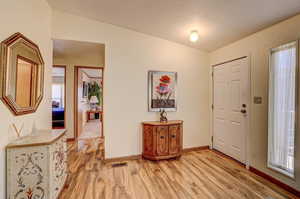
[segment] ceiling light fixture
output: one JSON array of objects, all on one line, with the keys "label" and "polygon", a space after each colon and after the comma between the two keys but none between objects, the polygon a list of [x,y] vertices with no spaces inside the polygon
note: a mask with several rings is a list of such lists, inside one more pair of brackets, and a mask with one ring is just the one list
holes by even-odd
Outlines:
[{"label": "ceiling light fixture", "polygon": [[198,31],[194,30],[192,32],[191,30],[190,36],[190,40],[191,42],[195,42],[198,41],[199,37]]}]

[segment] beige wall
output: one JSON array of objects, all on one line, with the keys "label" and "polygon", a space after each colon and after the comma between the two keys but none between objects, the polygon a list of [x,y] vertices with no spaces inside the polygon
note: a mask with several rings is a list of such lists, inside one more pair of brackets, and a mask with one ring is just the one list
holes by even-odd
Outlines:
[{"label": "beige wall", "polygon": [[54,57],[53,62],[54,65],[65,65],[66,67],[66,121],[66,128],[68,129],[67,136],[69,138],[74,138],[74,66],[83,66],[100,67],[104,66],[104,53],[102,54],[96,54],[92,55],[84,54],[83,56],[79,57]]},{"label": "beige wall", "polygon": [[251,121],[250,144],[250,165],[277,178],[286,183],[300,190],[300,136],[299,131],[296,140],[297,140],[296,165],[296,182],[290,179],[269,169],[266,168],[267,162],[267,134],[268,130],[267,128],[268,122],[267,118],[268,108],[268,101],[267,97],[268,95],[268,54],[270,48],[275,47],[293,40],[300,39],[300,15],[278,24],[259,32],[241,40],[210,53],[211,65],[243,56],[251,55],[251,90],[252,102],[254,96],[260,96],[264,99],[262,104],[251,104]]},{"label": "beige wall", "polygon": [[[45,64],[45,74],[51,74],[52,57],[51,26],[51,10],[45,0],[28,0],[24,1],[16,0],[2,0],[0,8],[0,22],[1,26],[0,37],[0,42],[16,32],[20,32],[37,44],[39,45]],[[8,143],[17,138],[11,126],[14,122],[19,129],[22,124],[24,124],[24,129],[22,132],[23,135],[28,134],[32,131],[33,127],[45,129],[51,129],[51,93],[50,89],[51,81],[51,75],[45,75],[45,90],[44,88],[45,95],[36,113],[15,117],[4,104],[0,101],[0,158],[0,198],[6,198],[5,193],[6,193],[5,186],[6,183],[5,178],[6,174],[5,169],[5,147]]]},{"label": "beige wall", "polygon": [[53,12],[52,36],[56,39],[62,39],[93,42],[105,44],[104,99],[104,127],[106,155],[107,158],[139,154],[141,153],[142,135],[141,122],[148,120],[158,120],[158,114],[147,112],[147,70],[178,71],[178,111],[173,113],[168,114],[169,119],[180,119],[184,120],[184,139],[183,143],[184,147],[193,147],[207,145],[209,144],[209,108],[208,97],[209,65],[208,54],[185,46],[115,26],[80,17],[59,12]]}]

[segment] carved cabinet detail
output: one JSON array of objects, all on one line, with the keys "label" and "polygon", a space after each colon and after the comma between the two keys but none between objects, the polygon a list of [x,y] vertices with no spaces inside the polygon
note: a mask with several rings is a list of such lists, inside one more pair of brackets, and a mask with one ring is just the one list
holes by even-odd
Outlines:
[{"label": "carved cabinet detail", "polygon": [[181,156],[182,150],[182,131],[183,121],[171,121],[167,122],[143,122],[143,157],[147,159],[156,160],[172,158]]},{"label": "carved cabinet detail", "polygon": [[63,187],[67,176],[66,153],[66,141],[65,130],[53,130],[34,134],[23,137],[11,143],[7,147],[7,198],[12,199],[56,199]]},{"label": "carved cabinet detail", "polygon": [[156,126],[157,135],[156,139],[157,139],[156,151],[158,156],[168,155],[169,151],[169,147],[168,136],[169,132],[168,131],[168,126],[158,126],[157,128]]},{"label": "carved cabinet detail", "polygon": [[176,154],[180,152],[181,142],[181,126],[179,125],[172,125],[170,126],[169,127],[169,153],[172,154]]},{"label": "carved cabinet detail", "polygon": [[143,137],[145,145],[144,146],[144,152],[145,154],[149,154],[151,155],[154,151],[154,147],[153,149],[154,143],[153,128],[150,126],[145,126],[144,129],[144,139]]}]

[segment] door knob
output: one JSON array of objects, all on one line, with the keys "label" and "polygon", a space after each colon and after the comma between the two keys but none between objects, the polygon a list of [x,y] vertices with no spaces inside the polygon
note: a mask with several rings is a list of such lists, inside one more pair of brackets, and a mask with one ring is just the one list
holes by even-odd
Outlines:
[{"label": "door knob", "polygon": [[241,113],[245,114],[247,112],[245,111],[247,110],[243,109],[242,108]]}]

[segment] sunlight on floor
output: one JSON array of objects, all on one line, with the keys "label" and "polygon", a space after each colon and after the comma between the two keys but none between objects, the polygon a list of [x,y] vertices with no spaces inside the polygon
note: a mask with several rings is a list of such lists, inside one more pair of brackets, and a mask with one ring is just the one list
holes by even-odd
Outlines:
[{"label": "sunlight on floor", "polygon": [[80,140],[81,139],[88,139],[92,138],[101,137],[101,127],[102,123],[98,120],[90,120],[90,121],[86,123],[86,124],[83,128],[82,132],[78,139]]}]

